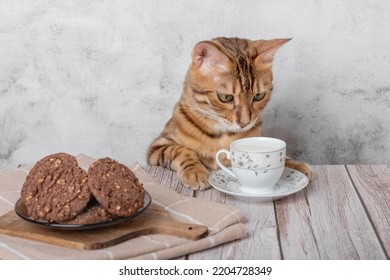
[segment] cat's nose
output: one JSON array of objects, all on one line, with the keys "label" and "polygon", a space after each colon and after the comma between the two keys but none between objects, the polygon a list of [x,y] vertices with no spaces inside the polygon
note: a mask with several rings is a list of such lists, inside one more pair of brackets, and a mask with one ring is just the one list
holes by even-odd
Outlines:
[{"label": "cat's nose", "polygon": [[238,124],[241,128],[243,128],[247,126],[248,124],[249,126],[250,120],[248,121],[244,121],[240,120]]},{"label": "cat's nose", "polygon": [[249,109],[244,106],[237,106],[236,117],[236,123],[242,128],[246,127],[250,123],[251,119],[251,113]]}]

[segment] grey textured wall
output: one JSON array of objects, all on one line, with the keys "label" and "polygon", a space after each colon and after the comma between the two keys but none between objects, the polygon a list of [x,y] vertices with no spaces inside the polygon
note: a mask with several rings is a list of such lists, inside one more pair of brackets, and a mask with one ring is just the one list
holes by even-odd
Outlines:
[{"label": "grey textured wall", "polygon": [[2,0],[0,4],[0,168],[10,168],[22,163],[33,163],[46,154],[62,151],[74,154],[85,153],[94,157],[110,156],[124,163],[145,162],[145,149],[170,117],[173,106],[181,93],[184,76],[190,61],[191,48],[199,41],[219,36],[242,37],[251,39],[294,38],[279,51],[274,62],[274,95],[264,114],[265,134],[285,139],[288,144],[288,154],[313,164],[378,163],[390,163],[390,2],[357,0],[336,1],[226,0],[207,1],[97,0],[92,1]]}]

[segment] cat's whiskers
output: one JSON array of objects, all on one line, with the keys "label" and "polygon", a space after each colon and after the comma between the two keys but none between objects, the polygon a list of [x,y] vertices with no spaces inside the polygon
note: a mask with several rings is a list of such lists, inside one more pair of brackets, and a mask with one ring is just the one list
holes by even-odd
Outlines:
[{"label": "cat's whiskers", "polygon": [[193,109],[197,112],[201,114],[202,116],[216,121],[219,122],[225,121],[226,122],[224,119],[219,117],[215,112],[203,109],[188,103],[184,103],[184,105]]},{"label": "cat's whiskers", "polygon": [[216,131],[221,132],[237,133],[244,132],[249,130],[254,126],[262,122],[262,115],[259,115],[254,119],[246,126],[243,128],[238,125],[239,124],[234,124],[230,122],[225,119],[220,117],[213,111],[208,110],[201,108],[198,107],[188,103],[184,103],[184,105],[189,107],[193,109],[204,117],[213,120],[217,122],[213,127]]},{"label": "cat's whiskers", "polygon": [[263,120],[263,115],[264,115],[262,111],[261,113],[259,113],[255,120],[256,120],[256,123],[261,123]]}]

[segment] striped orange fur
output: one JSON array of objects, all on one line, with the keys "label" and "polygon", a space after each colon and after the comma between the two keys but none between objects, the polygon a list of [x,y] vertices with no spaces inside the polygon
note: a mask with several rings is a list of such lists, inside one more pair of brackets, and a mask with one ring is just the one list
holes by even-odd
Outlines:
[{"label": "striped orange fur", "polygon": [[[262,135],[261,128],[262,122],[261,113],[270,99],[273,87],[272,82],[272,64],[275,52],[290,39],[259,40],[253,41],[245,39],[220,37],[209,41],[202,41],[195,45],[192,54],[192,62],[185,78],[183,93],[181,97],[174,107],[173,115],[161,133],[150,145],[147,152],[147,161],[149,165],[158,165],[173,169],[178,173],[184,185],[193,189],[205,189],[209,187],[208,178],[210,170],[218,168],[215,161],[216,152],[221,149],[228,149],[231,142],[240,138],[258,136]],[[311,178],[311,171],[307,165],[288,159],[286,164],[304,172]]]}]

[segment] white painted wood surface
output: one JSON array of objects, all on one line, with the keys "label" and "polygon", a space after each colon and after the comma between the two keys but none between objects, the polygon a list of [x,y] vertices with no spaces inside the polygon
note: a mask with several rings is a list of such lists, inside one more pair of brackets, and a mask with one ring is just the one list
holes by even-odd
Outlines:
[{"label": "white painted wood surface", "polygon": [[147,166],[146,170],[152,175],[164,186],[184,195],[218,203],[233,204],[240,208],[246,215],[247,219],[246,225],[248,233],[247,237],[207,250],[185,256],[185,259],[330,259],[334,260],[355,259],[389,259],[390,251],[390,166],[372,166],[368,165],[358,166],[324,166],[313,166],[314,174],[314,179],[305,189],[293,195],[274,202],[260,203],[242,201],[211,188],[205,191],[191,191],[182,185],[173,171],[164,168]]}]

